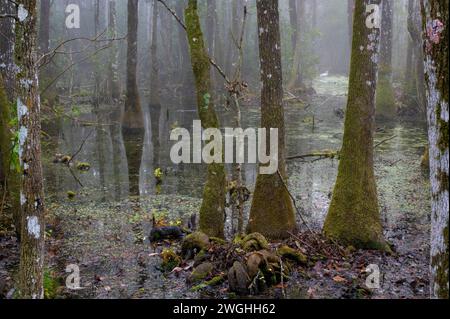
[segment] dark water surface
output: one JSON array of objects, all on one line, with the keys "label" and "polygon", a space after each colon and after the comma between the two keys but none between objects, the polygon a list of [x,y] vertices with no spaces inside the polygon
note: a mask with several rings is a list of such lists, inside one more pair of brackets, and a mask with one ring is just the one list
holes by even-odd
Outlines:
[{"label": "dark water surface", "polygon": [[[80,114],[76,119],[60,119],[47,128],[53,142],[44,146],[45,159],[44,167],[50,214],[60,221],[64,236],[58,244],[58,262],[54,267],[64,269],[66,264],[75,263],[81,266],[85,289],[78,294],[103,298],[174,298],[195,297],[194,293],[186,291],[184,281],[165,277],[157,270],[159,259],[151,256],[153,251],[148,242],[152,213],[173,220],[185,221],[187,216],[198,211],[205,178],[205,166],[201,164],[174,165],[168,156],[173,142],[169,141],[170,130],[175,127],[191,128],[198,115],[194,106],[185,105],[170,96],[164,99],[161,108],[151,108],[144,102],[145,134],[142,140],[135,140],[123,135],[115,115],[106,106],[94,113],[89,105],[70,106]],[[428,181],[420,167],[420,159],[426,144],[425,123],[397,122],[378,125],[375,143],[396,136],[376,148],[375,162],[380,204],[387,237],[405,253],[419,249],[427,250],[429,202]],[[286,126],[288,155],[304,155],[315,151],[338,150],[342,142],[343,123],[342,114],[346,101],[346,79],[332,77],[318,80],[314,84],[319,94],[308,105],[290,104],[286,106]],[[338,163],[336,159],[326,159],[312,162],[288,161],[289,186],[302,210],[307,222],[315,228],[320,229],[328,207],[336,176]],[[54,154],[76,154],[84,140],[84,145],[73,161],[88,162],[92,168],[86,172],[79,172],[74,166],[71,172],[65,165],[53,163]],[[257,107],[243,107],[243,127],[259,127],[259,111]],[[244,164],[243,175],[246,184],[252,191],[257,175],[256,164]],[[225,111],[220,111],[222,126],[232,126],[232,117]],[[127,156],[126,150],[129,146],[142,149],[142,157]],[[159,167],[164,173],[162,185],[157,185],[153,173]],[[425,259],[418,261],[413,256],[412,261],[419,268],[427,266]],[[69,191],[76,193],[72,200],[67,197]],[[410,298],[421,292],[410,290]]]}]

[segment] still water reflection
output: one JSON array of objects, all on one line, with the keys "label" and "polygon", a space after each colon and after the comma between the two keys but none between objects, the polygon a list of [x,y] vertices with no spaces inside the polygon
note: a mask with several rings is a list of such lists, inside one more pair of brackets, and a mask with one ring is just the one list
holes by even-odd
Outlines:
[{"label": "still water reflection", "polygon": [[[192,130],[192,121],[198,119],[195,106],[184,105],[175,99],[168,97],[160,107],[150,107],[144,102],[145,132],[142,139],[123,134],[119,124],[118,115],[108,106],[103,106],[97,111],[92,111],[90,106],[81,107],[82,114],[76,120],[62,119],[53,127],[55,145],[46,147],[45,171],[47,192],[52,194],[52,200],[59,201],[66,199],[68,191],[78,192],[82,189],[88,190],[88,194],[79,200],[103,202],[120,201],[138,194],[142,197],[158,194],[184,196],[200,198],[206,176],[204,164],[173,164],[170,159],[170,149],[173,143],[169,141],[170,130],[176,127],[182,127]],[[315,98],[306,106],[290,105],[286,107],[287,142],[289,155],[307,154],[319,150],[337,150],[341,146],[343,126],[342,112],[345,108],[346,98],[342,93],[346,91],[346,86],[334,86],[341,90],[330,95],[321,95]],[[420,162],[420,155],[426,143],[426,131],[423,123],[398,123],[378,125],[376,140],[379,141],[391,136],[396,137],[377,148],[376,161],[379,189],[384,185],[391,186],[395,178],[407,178],[397,174],[403,170],[410,170],[410,160]],[[319,226],[323,219],[329,202],[338,164],[337,160],[323,160],[310,163],[290,161],[288,166],[289,174],[289,184],[308,218]],[[56,152],[69,155],[77,153],[83,143],[81,150],[76,156],[75,161],[88,162],[92,168],[86,172],[80,172],[73,168],[71,173],[65,166],[52,163],[52,158]],[[243,107],[243,127],[259,127],[259,112],[257,107]],[[243,177],[246,184],[252,190],[257,174],[256,164],[244,164],[243,169]],[[232,115],[224,111],[219,110],[222,126],[233,126]],[[164,173],[162,185],[157,186],[154,172],[159,167]],[[126,149],[139,149],[136,157],[133,152],[127,154]],[[386,166],[396,171],[385,176]],[[389,206],[397,203],[386,203],[381,199],[382,205]],[[402,189],[394,190],[401,194]],[[325,83],[333,87],[333,83]]]}]

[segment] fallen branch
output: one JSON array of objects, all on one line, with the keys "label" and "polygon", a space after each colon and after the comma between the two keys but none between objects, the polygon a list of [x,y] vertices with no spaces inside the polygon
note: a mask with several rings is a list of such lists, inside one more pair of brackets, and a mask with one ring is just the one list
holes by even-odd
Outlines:
[{"label": "fallen branch", "polygon": [[[287,157],[287,160],[304,159],[316,157],[318,157],[315,161],[317,160],[326,159],[328,158],[333,159],[339,156],[340,152],[341,151],[323,151],[321,152],[315,152],[308,154],[291,156]],[[374,146],[374,149],[378,148],[378,147],[387,142],[397,137],[398,136],[394,135],[381,141]]]},{"label": "fallen branch", "polygon": [[299,155],[298,155],[287,157],[287,160],[301,159],[305,159],[314,157],[318,157],[320,159],[324,159],[329,158],[333,159],[339,156],[340,151],[323,151],[321,152],[314,152],[309,154]]},{"label": "fallen branch", "polygon": [[394,135],[381,141],[374,146],[374,148],[376,148],[389,141],[397,137],[398,136]]}]

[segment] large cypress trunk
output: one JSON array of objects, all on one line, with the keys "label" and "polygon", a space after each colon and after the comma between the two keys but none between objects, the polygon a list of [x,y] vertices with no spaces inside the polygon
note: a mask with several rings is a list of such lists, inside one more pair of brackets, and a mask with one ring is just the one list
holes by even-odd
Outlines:
[{"label": "large cypress trunk", "polygon": [[[279,22],[278,1],[268,0],[257,0],[257,7],[258,26],[259,34],[259,46],[262,88],[261,97],[261,127],[267,129],[268,134],[272,128],[278,128],[278,169],[282,177],[286,178],[286,167],[285,132],[283,102],[282,73]],[[289,232],[295,230],[296,222],[292,202],[287,191],[278,173],[271,175],[258,174],[254,193],[248,227],[249,232],[259,232],[270,238],[284,238],[289,236]],[[269,145],[269,140],[267,136],[267,145]]]},{"label": "large cypress trunk", "polygon": [[379,5],[381,0],[362,0],[355,2],[355,9],[353,29],[353,40],[348,98],[343,141],[337,178],[330,207],[324,225],[324,232],[327,236],[356,247],[373,249],[387,249],[383,236],[378,203],[373,160],[373,143],[375,120],[375,97],[377,66],[376,57],[378,53],[380,31],[377,27],[370,28],[366,26],[366,19],[370,19],[365,7],[372,4]]},{"label": "large cypress trunk", "polygon": [[18,5],[23,6],[19,15],[19,21],[16,25],[16,36],[15,61],[20,70],[17,75],[16,89],[17,95],[17,111],[19,123],[19,157],[21,168],[21,194],[20,198],[22,215],[21,224],[21,237],[19,283],[20,294],[21,298],[43,298],[44,294],[43,285],[44,241],[45,222],[44,217],[44,197],[40,137],[41,130],[40,119],[40,105],[38,89],[36,39],[36,0],[20,0]]},{"label": "large cypress trunk", "polygon": [[[199,116],[202,123],[203,128],[219,128],[219,121],[214,107],[212,94],[211,90],[210,63],[206,50],[197,9],[197,0],[189,0],[185,13],[188,41],[190,49],[191,61],[194,73],[197,95],[197,104]],[[200,230],[211,236],[220,237],[224,237],[224,220],[225,198],[225,191],[226,183],[225,168],[223,163],[210,163],[208,167],[207,180],[204,188],[202,205],[200,211]]]},{"label": "large cypress trunk", "polygon": [[427,112],[429,139],[430,176],[432,197],[431,232],[431,294],[433,298],[449,298],[449,279],[448,275],[449,267],[449,125],[449,66],[448,62],[449,56],[449,5],[447,0],[438,0],[432,1],[422,0],[423,33],[424,37],[424,49],[427,95]]}]

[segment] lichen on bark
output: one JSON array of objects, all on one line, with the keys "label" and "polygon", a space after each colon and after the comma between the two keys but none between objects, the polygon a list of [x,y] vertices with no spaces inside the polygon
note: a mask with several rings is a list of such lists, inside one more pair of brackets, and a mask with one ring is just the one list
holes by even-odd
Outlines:
[{"label": "lichen on bark", "polygon": [[40,101],[38,89],[36,35],[36,0],[19,0],[17,2],[22,11],[22,15],[19,15],[16,31],[15,59],[18,70],[16,81],[17,103],[17,110],[19,126],[19,157],[21,168],[21,192],[20,197],[22,217],[21,222],[21,236],[19,282],[19,290],[21,298],[31,298],[36,299],[44,297],[43,282],[44,244],[45,221],[44,216],[44,196],[40,136],[41,132],[40,115]]}]

